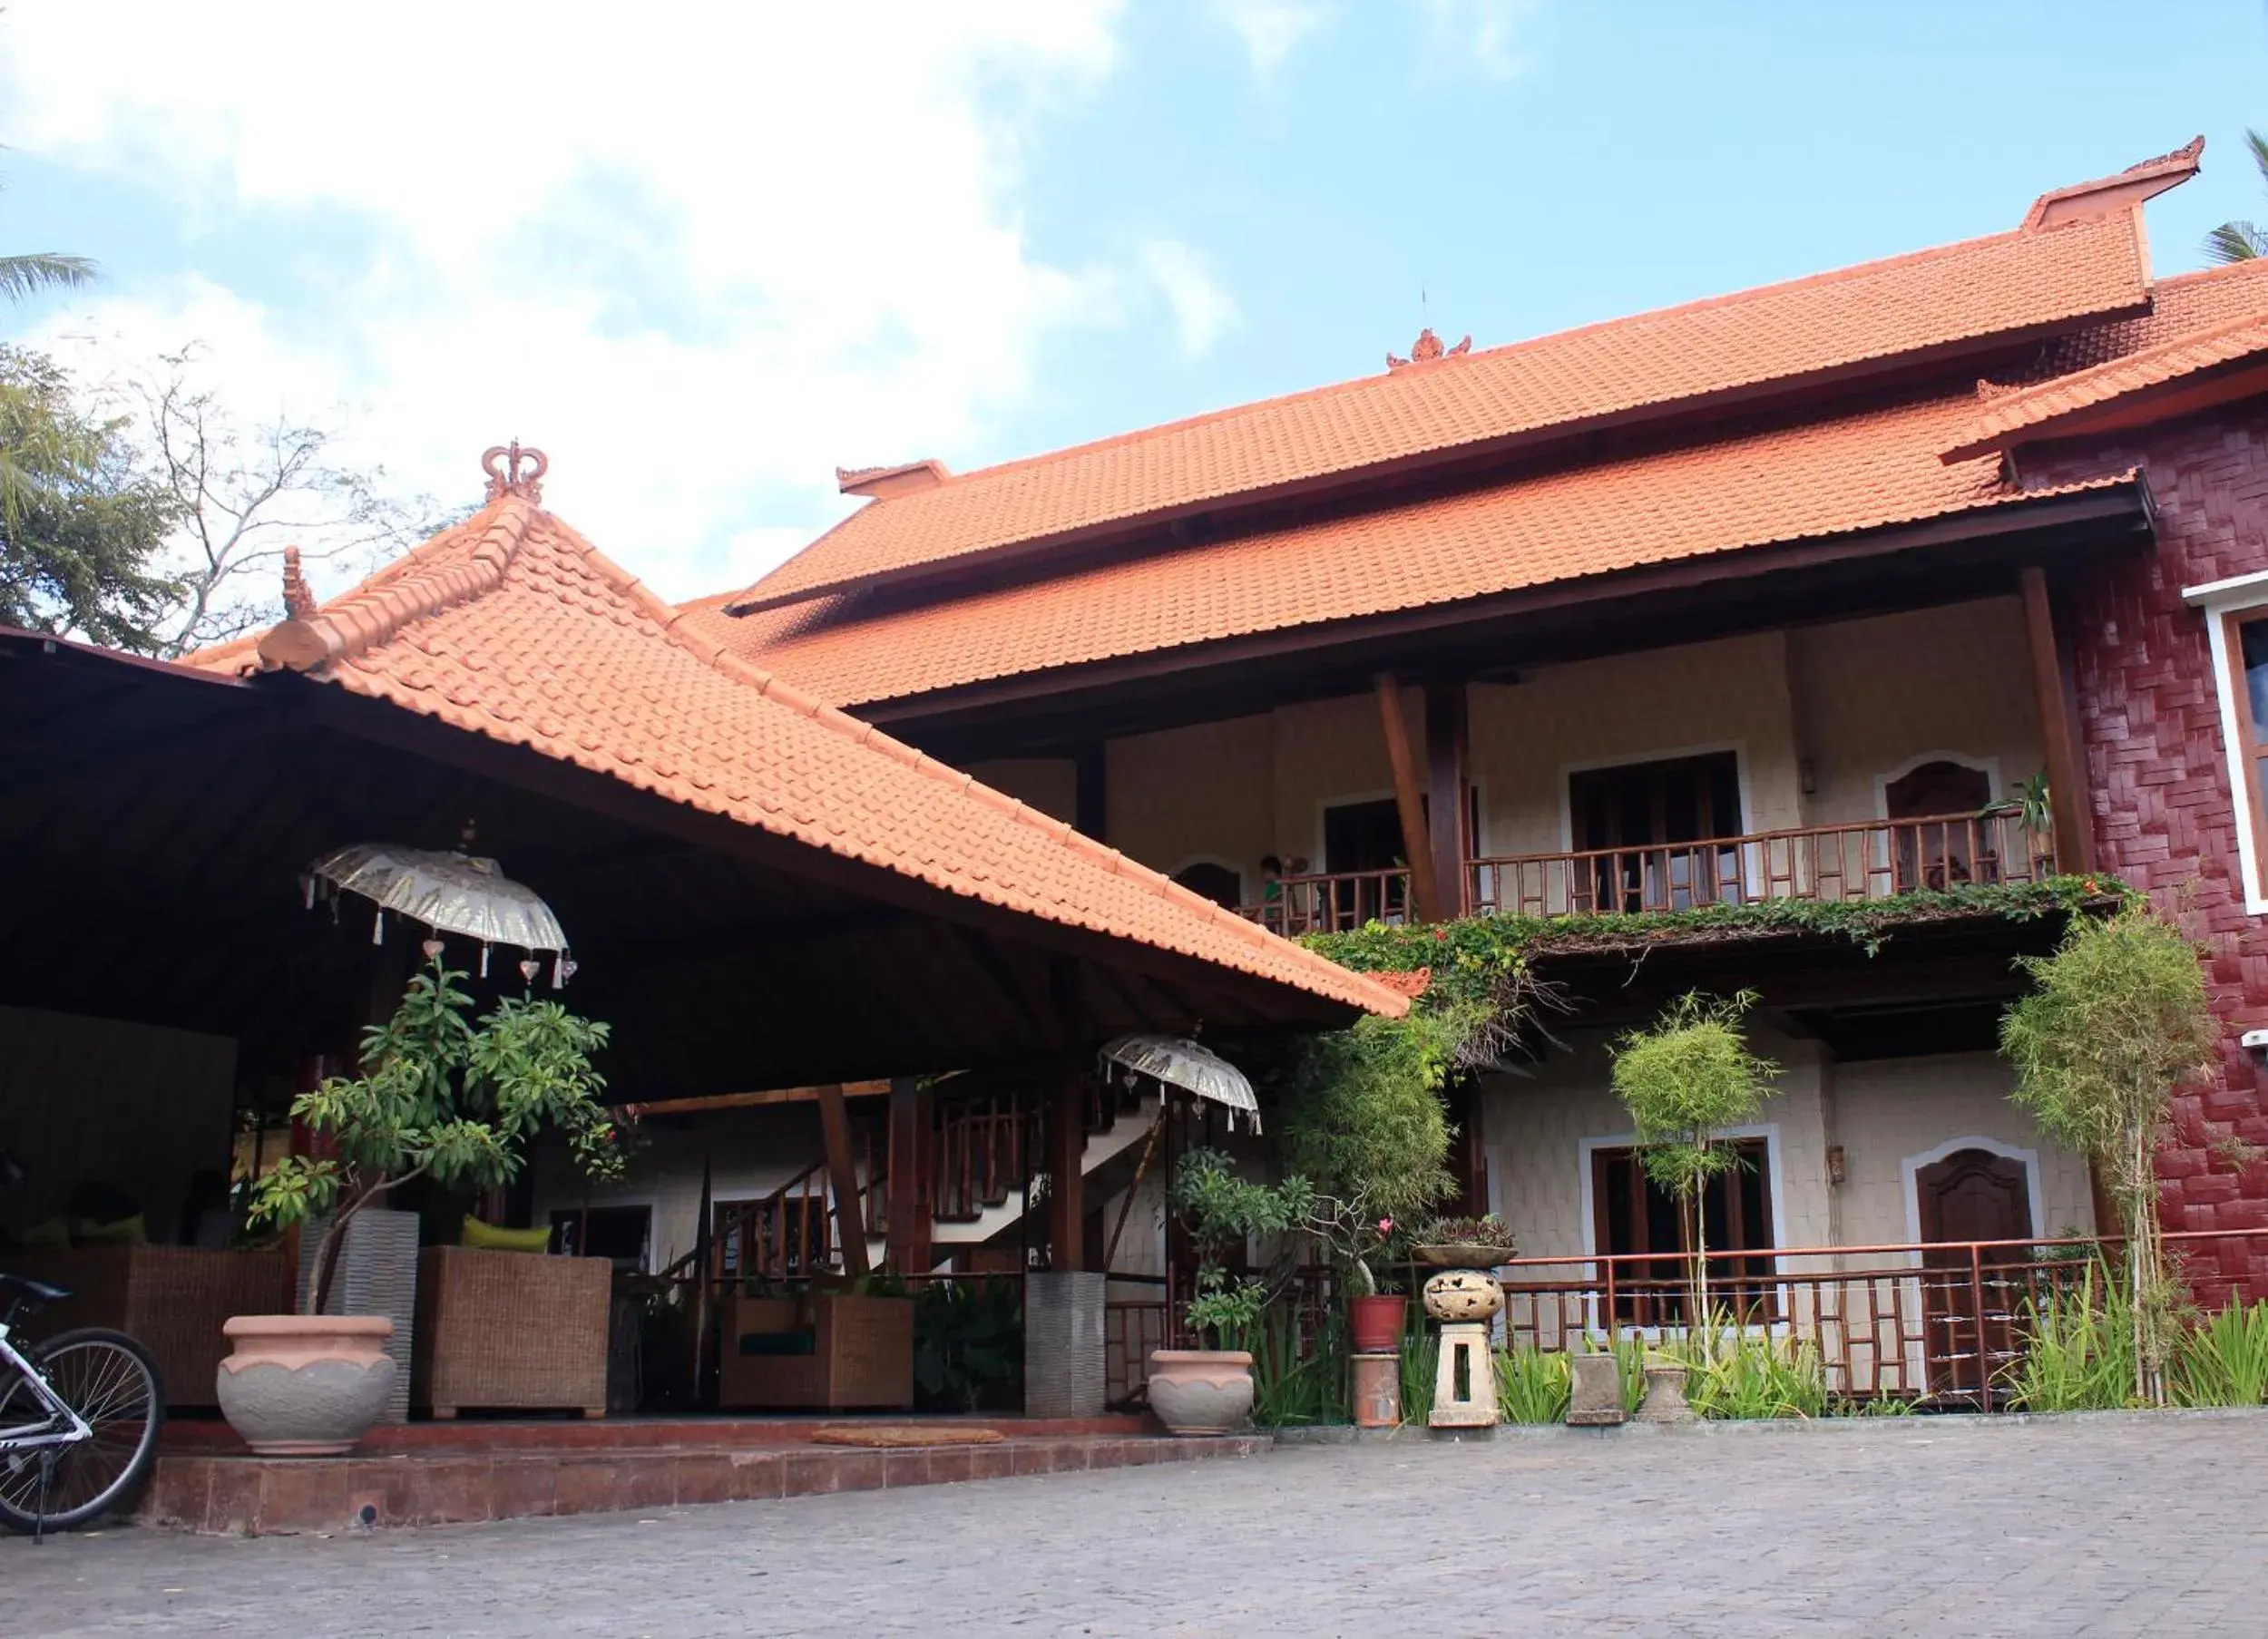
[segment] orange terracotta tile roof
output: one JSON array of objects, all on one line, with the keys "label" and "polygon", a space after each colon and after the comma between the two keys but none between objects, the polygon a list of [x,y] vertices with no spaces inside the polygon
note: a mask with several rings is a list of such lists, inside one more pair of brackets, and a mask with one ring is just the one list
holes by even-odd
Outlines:
[{"label": "orange terracotta tile roof", "polygon": [[1294,492],[1387,463],[1467,454],[1600,423],[1864,367],[1880,361],[2034,333],[2141,307],[2149,293],[2138,210],[2121,210],[2049,229],[2020,229],[1342,383],[961,475],[868,504],[732,601],[752,609],[933,569],[939,565],[1266,493]]},{"label": "orange terracotta tile roof", "polygon": [[287,667],[507,744],[520,745],[716,815],[1012,912],[1192,957],[1368,1011],[1400,1015],[1405,998],[1256,926],[1145,867],[719,650],[661,600],[524,494],[509,492],[352,590],[242,643],[191,658],[205,670]]},{"label": "orange terracotta tile roof", "polygon": [[1471,599],[1764,545],[1921,521],[2033,497],[2005,487],[1990,457],[1947,466],[1938,454],[1979,413],[1972,391],[1522,479],[1505,484],[1127,560],[865,617],[856,595],[732,618],[718,597],[686,605],[687,625],[842,705],[893,699],[1015,675]]},{"label": "orange terracotta tile roof", "polygon": [[2005,448],[2019,442],[2054,436],[2075,417],[2115,401],[2224,366],[2268,354],[2268,307],[2242,317],[2175,338],[2079,372],[1990,398],[1987,406],[1941,454],[1949,463]]}]

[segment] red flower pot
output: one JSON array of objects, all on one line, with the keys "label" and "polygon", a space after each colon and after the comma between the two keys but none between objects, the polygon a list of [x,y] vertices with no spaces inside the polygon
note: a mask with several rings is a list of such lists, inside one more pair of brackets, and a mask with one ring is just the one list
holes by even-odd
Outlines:
[{"label": "red flower pot", "polygon": [[1353,1353],[1399,1353],[1408,1302],[1405,1295],[1372,1295],[1349,1298],[1348,1306]]}]

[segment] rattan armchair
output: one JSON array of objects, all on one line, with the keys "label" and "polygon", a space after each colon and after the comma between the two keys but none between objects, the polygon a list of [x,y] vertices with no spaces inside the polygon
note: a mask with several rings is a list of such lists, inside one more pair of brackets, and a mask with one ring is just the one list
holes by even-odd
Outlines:
[{"label": "rattan armchair", "polygon": [[611,1270],[610,1260],[429,1245],[419,1255],[411,1404],[445,1420],[464,1409],[533,1410],[570,1408],[591,1419],[604,1417]]},{"label": "rattan armchair", "polygon": [[797,1302],[728,1295],[722,1306],[722,1331],[719,1351],[719,1400],[722,1408],[779,1410],[910,1409],[913,1404],[913,1302],[905,1298],[822,1293],[810,1299],[810,1322],[802,1323]]},{"label": "rattan armchair", "polygon": [[220,1362],[231,1350],[220,1328],[231,1315],[279,1312],[289,1309],[287,1265],[279,1249],[227,1250],[150,1244],[10,1251],[0,1260],[12,1273],[68,1288],[73,1297],[39,1312],[25,1330],[39,1338],[84,1325],[122,1330],[145,1345],[157,1363],[169,1407],[200,1408],[217,1404],[215,1380]]}]

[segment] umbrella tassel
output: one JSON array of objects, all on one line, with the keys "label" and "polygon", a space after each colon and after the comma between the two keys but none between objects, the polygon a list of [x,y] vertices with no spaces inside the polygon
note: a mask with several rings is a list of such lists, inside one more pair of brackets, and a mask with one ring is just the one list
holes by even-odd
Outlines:
[{"label": "umbrella tassel", "polygon": [[484,980],[488,979],[490,964],[490,945],[484,941],[481,945],[479,963],[479,977]]},{"label": "umbrella tassel", "polygon": [[373,945],[382,945],[384,941],[384,913],[381,909],[374,917],[372,941]]}]

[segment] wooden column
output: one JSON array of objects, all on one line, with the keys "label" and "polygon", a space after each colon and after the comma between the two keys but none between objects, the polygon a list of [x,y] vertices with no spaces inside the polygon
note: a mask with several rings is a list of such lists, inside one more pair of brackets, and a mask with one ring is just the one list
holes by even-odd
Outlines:
[{"label": "wooden column", "polygon": [[2082,874],[2095,870],[2090,795],[2066,646],[2060,639],[2054,603],[2043,568],[2034,565],[2021,570],[2021,590],[2033,685],[2051,796],[2054,844],[2058,872]]},{"label": "wooden column", "polygon": [[1107,841],[1108,797],[1106,746],[1101,740],[1082,743],[1074,757],[1075,785],[1073,825],[1078,832],[1098,842]]},{"label": "wooden column", "polygon": [[1060,1048],[1047,1126],[1049,1185],[1048,1223],[1050,1269],[1058,1272],[1076,1271],[1084,1265],[1086,1216],[1083,1165],[1087,1108],[1087,1081],[1078,969],[1076,963],[1061,960],[1051,969],[1051,988],[1058,1019]]},{"label": "wooden column", "polygon": [[933,1112],[931,1093],[911,1078],[894,1078],[890,1085],[887,1195],[888,1255],[890,1266],[904,1274],[927,1273],[932,1267],[933,1197],[930,1184]]},{"label": "wooden column", "polygon": [[838,1233],[841,1237],[844,1272],[854,1278],[866,1274],[869,1267],[860,1191],[850,1136],[846,1097],[840,1083],[819,1088],[817,1102]]},{"label": "wooden column", "polygon": [[1440,920],[1441,897],[1437,891],[1433,854],[1421,795],[1415,760],[1402,708],[1400,684],[1391,674],[1381,673],[1374,678],[1383,730],[1391,766],[1399,818],[1411,879],[1411,893],[1416,920],[1423,923]]},{"label": "wooden column", "polygon": [[1424,688],[1424,715],[1429,778],[1429,824],[1437,913],[1443,919],[1462,915],[1466,908],[1466,822],[1470,805],[1467,693],[1463,681],[1429,681]]}]

